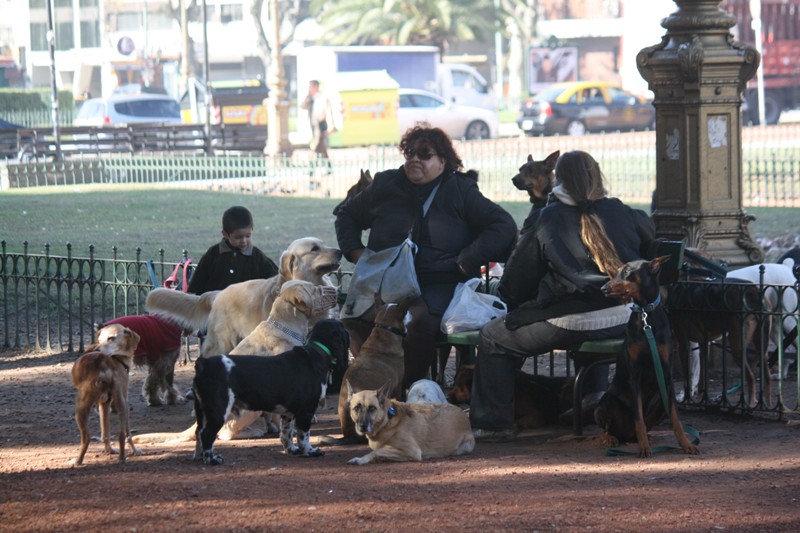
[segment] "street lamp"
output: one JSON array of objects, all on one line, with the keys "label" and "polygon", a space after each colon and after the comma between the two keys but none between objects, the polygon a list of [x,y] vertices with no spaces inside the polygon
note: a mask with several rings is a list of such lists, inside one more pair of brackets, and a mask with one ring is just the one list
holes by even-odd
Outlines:
[{"label": "street lamp", "polygon": [[[761,0],[749,0],[749,6],[752,19],[751,26],[755,33],[755,48],[759,55],[763,57],[762,42]],[[763,67],[758,69],[756,73],[757,79],[757,91],[758,109],[759,125],[764,126],[765,122],[764,84]]]},{"label": "street lamp", "polygon": [[48,0],[47,3],[48,30],[46,36],[48,44],[50,63],[51,85],[51,108],[54,138],[56,151],[55,158],[60,161],[62,157],[61,151],[59,119],[59,102],[57,84],[57,71],[55,63],[55,39],[53,9],[53,0]]},{"label": "street lamp", "polygon": [[282,58],[280,31],[280,12],[278,0],[270,0],[269,9],[271,23],[269,28],[272,38],[271,54],[268,77],[268,84],[269,94],[267,99],[268,121],[267,128],[268,132],[266,144],[264,150],[265,155],[276,157],[283,156],[291,156],[292,148],[288,138],[288,111],[289,105],[285,88],[286,84]]},{"label": "street lamp", "polygon": [[210,78],[209,52],[208,33],[207,6],[206,0],[202,0],[202,5],[203,13],[202,17],[204,48],[204,74],[205,96],[205,123],[206,153],[211,155],[212,151],[211,118],[211,107],[213,104],[211,91]]}]

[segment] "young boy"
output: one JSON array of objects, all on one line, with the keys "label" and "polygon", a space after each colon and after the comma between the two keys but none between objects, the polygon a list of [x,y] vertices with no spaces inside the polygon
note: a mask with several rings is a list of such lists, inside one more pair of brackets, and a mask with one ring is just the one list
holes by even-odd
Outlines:
[{"label": "young boy", "polygon": [[199,295],[209,291],[223,289],[232,284],[253,279],[268,278],[278,274],[278,266],[252,243],[253,223],[252,213],[246,208],[241,206],[233,206],[225,211],[222,218],[222,241],[209,248],[199,261],[190,279],[188,292]]}]

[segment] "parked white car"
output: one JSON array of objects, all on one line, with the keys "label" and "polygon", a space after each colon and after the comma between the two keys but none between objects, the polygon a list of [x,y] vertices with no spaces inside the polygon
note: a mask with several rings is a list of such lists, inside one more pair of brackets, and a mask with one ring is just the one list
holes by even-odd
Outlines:
[{"label": "parked white car", "polygon": [[418,122],[426,122],[445,131],[451,138],[472,140],[498,137],[499,127],[498,112],[483,108],[448,102],[436,94],[420,90],[402,88],[398,90],[399,98],[398,120],[401,136]]},{"label": "parked white car", "polygon": [[167,95],[149,94],[121,94],[106,98],[94,98],[85,100],[73,122],[74,126],[103,126],[136,123],[167,123],[172,124],[181,123],[181,116],[180,107],[177,101]]}]

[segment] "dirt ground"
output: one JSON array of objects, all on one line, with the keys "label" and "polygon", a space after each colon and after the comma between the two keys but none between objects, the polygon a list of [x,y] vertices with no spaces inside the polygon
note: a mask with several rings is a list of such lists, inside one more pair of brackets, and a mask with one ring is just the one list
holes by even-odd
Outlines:
[{"label": "dirt ground", "polygon": [[[683,421],[702,431],[699,456],[687,456],[678,451],[661,453],[645,460],[632,456],[607,456],[598,441],[599,429],[589,425],[584,438],[571,437],[571,427],[557,426],[523,433],[511,444],[478,444],[473,455],[414,463],[346,465],[348,459],[366,453],[366,446],[329,447],[322,458],[299,458],[282,454],[276,437],[217,444],[226,464],[212,468],[192,461],[193,444],[141,445],[144,455],[130,458],[124,466],[102,452],[101,444],[92,442],[83,467],[71,468],[66,462],[78,452],[79,435],[73,417],[74,393],[69,374],[75,356],[68,354],[0,354],[0,531],[328,531],[506,530],[511,531],[652,531],[656,532],[701,531],[800,531],[800,424],[683,411]],[[145,373],[134,370],[130,389],[132,430],[136,433],[183,430],[192,423],[189,404],[148,408],[139,393]],[[334,410],[335,399],[329,398],[328,407],[320,412],[311,437],[339,432]],[[670,428],[661,424],[652,434],[655,446],[675,444]],[[190,366],[178,366],[177,375],[180,391],[188,389],[194,369]],[[92,432],[99,435],[99,421],[94,414],[90,420]]]}]

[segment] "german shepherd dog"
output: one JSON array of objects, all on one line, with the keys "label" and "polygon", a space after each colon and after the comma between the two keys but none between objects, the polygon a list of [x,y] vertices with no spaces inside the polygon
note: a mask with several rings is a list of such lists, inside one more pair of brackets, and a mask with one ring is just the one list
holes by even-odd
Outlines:
[{"label": "german shepherd dog", "polygon": [[427,458],[437,458],[472,453],[475,443],[467,414],[458,407],[451,404],[408,404],[389,398],[389,386],[382,387],[378,390],[363,390],[355,393],[346,381],[349,403],[349,412],[358,433],[367,437],[371,451],[366,455],[349,460],[348,464],[363,465],[373,461],[420,461]]},{"label": "german shepherd dog", "polygon": [[[400,399],[404,393],[402,386],[404,374],[404,352],[402,343],[406,334],[407,314],[411,299],[398,303],[385,303],[381,300],[380,295],[376,293],[375,300],[376,315],[373,329],[345,374],[344,378],[350,385],[352,391],[356,392],[367,389],[376,389],[386,384],[388,396]],[[348,391],[343,386],[339,395],[338,414],[343,437],[342,441],[346,443],[363,442],[363,438],[358,435],[349,414]]]},{"label": "german shepherd dog", "polygon": [[[663,256],[650,261],[638,260],[626,263],[613,278],[601,288],[606,297],[633,303],[633,309],[626,329],[624,349],[617,361],[617,370],[610,386],[595,412],[595,421],[604,430],[603,443],[611,446],[630,441],[635,437],[638,443],[640,458],[653,455],[647,431],[666,415],[660,394],[664,394],[674,432],[680,446],[686,454],[699,454],[698,448],[690,442],[682,427],[674,399],[673,383],[670,371],[671,337],[670,323],[662,301],[658,279],[661,267],[671,257]],[[665,384],[665,391],[660,391],[654,359],[659,361]],[[651,354],[651,345],[646,334],[646,326],[652,331],[657,354]]]},{"label": "german shepherd dog", "polygon": [[[119,454],[118,459],[121,464],[125,461],[125,445],[127,440],[134,454],[140,455],[130,437],[128,400],[129,374],[135,349],[139,341],[139,335],[130,329],[117,325],[103,328],[97,333],[98,344],[94,345],[74,363],[71,373],[73,383],[77,389],[75,413],[75,418],[81,437],[81,444],[78,456],[69,462],[73,465],[82,465],[90,440],[88,425],[88,419],[92,406],[98,406],[101,428],[101,439],[108,454]],[[120,423],[119,436],[119,450],[115,450],[110,444],[110,413],[112,406],[118,415]]]},{"label": "german shepherd dog", "polygon": [[519,173],[512,178],[512,182],[515,187],[520,190],[527,191],[530,199],[530,202],[534,204],[540,201],[546,201],[548,195],[552,189],[554,178],[554,171],[555,165],[560,155],[560,151],[555,151],[549,155],[542,161],[535,161],[529,153],[527,160],[519,169]]}]

